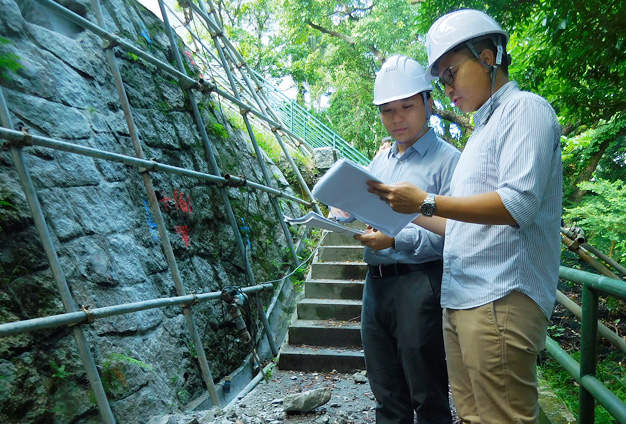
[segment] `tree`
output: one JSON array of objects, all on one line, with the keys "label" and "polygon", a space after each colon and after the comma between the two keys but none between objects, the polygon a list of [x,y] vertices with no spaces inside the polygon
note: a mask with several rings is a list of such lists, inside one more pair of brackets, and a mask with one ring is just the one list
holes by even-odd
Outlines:
[{"label": "tree", "polygon": [[[420,3],[420,18],[416,23],[420,31],[425,32],[435,19],[445,13],[460,8],[474,8],[485,11],[501,23],[511,36],[508,47],[514,61],[510,69],[511,78],[517,81],[523,89],[535,92],[547,98],[553,106],[563,127],[563,134],[570,137],[597,135],[602,138],[591,142],[591,151],[585,151],[577,160],[575,181],[565,187],[577,187],[578,182],[590,180],[599,167],[624,169],[623,151],[617,147],[623,143],[626,132],[626,120],[621,116],[626,107],[626,99],[622,82],[626,74],[626,33],[622,30],[626,24],[626,15],[621,4],[616,1],[587,0],[574,2],[561,0],[509,2],[448,0],[436,1],[428,0]],[[580,190],[568,190],[568,199],[575,202],[581,199]]]}]

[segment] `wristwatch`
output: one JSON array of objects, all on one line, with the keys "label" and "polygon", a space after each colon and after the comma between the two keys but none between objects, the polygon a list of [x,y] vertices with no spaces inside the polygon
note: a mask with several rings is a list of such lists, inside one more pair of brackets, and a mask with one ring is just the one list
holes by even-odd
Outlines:
[{"label": "wristwatch", "polygon": [[429,193],[423,202],[420,208],[420,210],[421,214],[427,217],[432,217],[435,213],[436,209],[435,200],[435,194],[431,193]]}]

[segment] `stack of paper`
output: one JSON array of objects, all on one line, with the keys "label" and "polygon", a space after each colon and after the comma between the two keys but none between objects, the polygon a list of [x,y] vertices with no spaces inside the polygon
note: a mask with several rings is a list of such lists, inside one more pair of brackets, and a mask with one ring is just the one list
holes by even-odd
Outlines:
[{"label": "stack of paper", "polygon": [[340,159],[332,166],[313,188],[312,193],[316,199],[326,204],[343,210],[351,214],[361,221],[380,231],[390,237],[394,237],[407,225],[420,214],[404,214],[396,212],[386,203],[377,196],[367,191],[367,181],[372,180],[384,182],[374,176],[365,168],[347,159]]},{"label": "stack of paper", "polygon": [[351,236],[360,234],[364,234],[362,230],[350,228],[331,220],[327,219],[315,212],[311,211],[302,217],[298,218],[290,218],[285,216],[285,221],[291,224],[297,224],[310,226],[334,232],[345,234]]}]

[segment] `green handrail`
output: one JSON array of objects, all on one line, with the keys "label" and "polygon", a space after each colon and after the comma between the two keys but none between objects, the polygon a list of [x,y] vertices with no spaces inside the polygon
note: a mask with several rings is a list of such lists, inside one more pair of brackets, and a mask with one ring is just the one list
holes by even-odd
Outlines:
[{"label": "green handrail", "polygon": [[546,349],[565,369],[579,384],[579,424],[594,424],[595,406],[596,399],[619,423],[626,424],[626,403],[613,394],[605,385],[596,378],[597,348],[598,296],[602,294],[616,297],[626,301],[626,283],[619,280],[561,266],[559,270],[559,277],[583,285],[581,329],[581,359],[580,364],[575,360],[553,340],[548,337],[546,343]]},{"label": "green handrail", "polygon": [[292,132],[302,138],[305,142],[313,147],[331,147],[336,149],[345,157],[357,163],[364,165],[369,164],[370,160],[341,137],[312,115],[298,104],[290,99],[281,92],[257,73],[255,71],[255,76],[259,81],[263,83],[268,100],[274,111],[286,127],[290,128]]}]

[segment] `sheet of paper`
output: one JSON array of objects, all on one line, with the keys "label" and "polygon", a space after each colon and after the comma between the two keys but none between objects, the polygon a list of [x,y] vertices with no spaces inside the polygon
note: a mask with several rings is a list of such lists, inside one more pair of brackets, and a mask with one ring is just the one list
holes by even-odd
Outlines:
[{"label": "sheet of paper", "polygon": [[359,234],[363,234],[363,231],[357,229],[353,229],[326,218],[312,211],[303,216],[298,218],[292,218],[285,216],[285,221],[291,224],[296,224],[309,226],[318,228],[351,236]]},{"label": "sheet of paper", "polygon": [[404,214],[395,212],[391,207],[377,196],[367,191],[368,187],[366,183],[369,180],[382,181],[371,174],[366,168],[344,158],[337,161],[316,184],[312,191],[313,196],[318,200],[330,206],[339,208],[352,214],[359,220],[382,232],[389,237],[394,237],[407,225],[420,214]]}]

